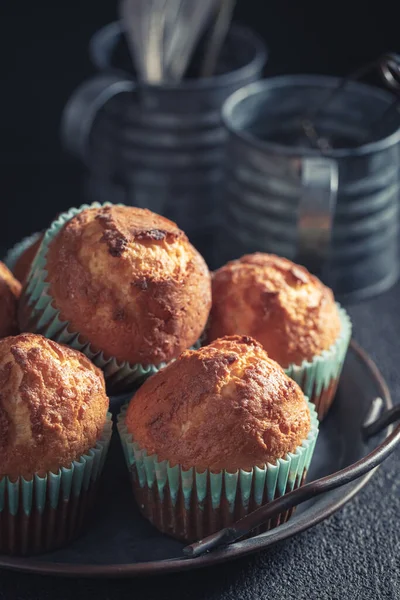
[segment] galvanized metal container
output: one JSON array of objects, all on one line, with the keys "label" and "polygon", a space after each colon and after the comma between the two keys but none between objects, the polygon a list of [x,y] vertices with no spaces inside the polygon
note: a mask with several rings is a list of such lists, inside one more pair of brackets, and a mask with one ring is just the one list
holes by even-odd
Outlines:
[{"label": "galvanized metal container", "polygon": [[[274,78],[248,86],[234,94],[226,103],[223,110],[223,121],[229,134],[226,167],[226,191],[221,215],[221,233],[217,250],[217,259],[219,264],[248,252],[261,251],[276,253],[305,264],[324,279],[341,299],[362,298],[385,290],[396,281],[399,271],[398,243],[399,221],[400,117],[399,110],[387,111],[394,99],[390,93],[360,83],[350,82],[323,107],[315,124],[320,133],[332,142],[334,147],[323,152],[308,146],[300,125],[304,116],[323,103],[328,91],[340,85],[339,79],[317,76],[286,76]],[[380,127],[372,140],[371,132],[378,122]]]},{"label": "galvanized metal container", "polygon": [[221,199],[225,134],[221,119],[221,108],[226,98],[239,88],[260,78],[267,56],[264,44],[255,34],[241,26],[232,26],[219,62],[216,75],[206,79],[186,79],[177,85],[145,85],[138,87],[132,73],[122,72],[113,65],[112,56],[122,34],[118,25],[113,24],[96,35],[91,44],[91,55],[96,65],[105,71],[79,87],[64,110],[62,136],[64,147],[85,162],[90,172],[87,188],[93,200],[123,201],[132,205],[149,208],[176,221],[209,260],[211,256],[211,244],[216,221],[216,211]]}]

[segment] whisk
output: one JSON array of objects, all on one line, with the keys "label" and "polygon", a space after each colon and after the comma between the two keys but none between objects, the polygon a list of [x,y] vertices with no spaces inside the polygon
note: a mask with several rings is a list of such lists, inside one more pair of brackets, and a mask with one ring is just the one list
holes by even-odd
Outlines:
[{"label": "whisk", "polygon": [[200,76],[210,76],[214,70],[217,57],[229,27],[235,0],[120,0],[119,13],[134,63],[140,80],[147,83],[178,82],[183,78],[197,46],[208,28],[212,30],[205,53]]},{"label": "whisk", "polygon": [[219,7],[216,19],[204,54],[204,58],[200,73],[202,77],[210,77],[215,70],[218,57],[227,34],[231,22],[236,0],[219,0]]}]

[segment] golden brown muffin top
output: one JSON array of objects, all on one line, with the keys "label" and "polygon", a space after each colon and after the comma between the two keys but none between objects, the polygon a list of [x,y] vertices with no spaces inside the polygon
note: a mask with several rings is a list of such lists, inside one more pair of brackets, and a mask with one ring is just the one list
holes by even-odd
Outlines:
[{"label": "golden brown muffin top", "polygon": [[127,410],[126,423],[128,430],[139,444],[149,455],[157,454],[159,460],[169,459],[171,465],[180,464],[186,469],[194,466],[200,471],[208,468],[215,472],[225,469],[232,473],[238,469],[249,470],[254,466],[262,466],[294,451],[308,436],[310,429],[310,413],[304,396],[298,385],[286,375],[279,365],[268,357],[266,353],[256,341],[246,336],[233,336],[219,339],[197,351],[186,351],[173,363],[147,380],[132,399]]},{"label": "golden brown muffin top", "polygon": [[212,279],[213,302],[207,335],[209,341],[225,335],[242,334],[252,336],[262,344],[269,356],[285,368],[292,364],[300,364],[329,349],[339,336],[341,328],[339,315],[332,291],[304,268],[284,258],[269,254],[255,253],[230,262],[215,272]]},{"label": "golden brown muffin top", "polygon": [[97,349],[120,360],[132,363],[155,364],[170,360],[197,341],[205,326],[211,305],[211,284],[209,271],[203,259],[189,242],[185,234],[172,222],[147,210],[131,207],[113,206],[84,210],[67,223],[50,245],[47,258],[48,279],[52,296],[64,319],[70,322],[71,330],[79,332]]},{"label": "golden brown muffin top", "polygon": [[105,390],[104,375],[81,353],[35,334],[22,334],[0,340],[0,477],[5,476],[15,479],[21,475],[29,478],[36,472],[44,473],[50,471],[57,472],[61,466],[67,467],[96,444],[103,431],[109,402]]},{"label": "golden brown muffin top", "polygon": [[21,290],[21,285],[5,265],[5,264],[0,261],[0,338],[15,334],[18,332],[17,319],[17,313],[18,301]]},{"label": "golden brown muffin top", "polygon": [[33,261],[40,246],[43,239],[43,234],[41,234],[32,244],[27,247],[17,260],[13,269],[14,276],[22,283],[25,279],[28,274]]}]

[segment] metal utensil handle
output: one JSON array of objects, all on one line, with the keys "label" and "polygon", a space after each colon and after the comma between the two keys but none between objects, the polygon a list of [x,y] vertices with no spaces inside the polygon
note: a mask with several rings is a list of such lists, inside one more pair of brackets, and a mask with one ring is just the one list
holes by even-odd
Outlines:
[{"label": "metal utensil handle", "polygon": [[302,160],[301,182],[302,186],[298,216],[298,245],[297,262],[304,264],[315,274],[320,275],[329,256],[332,232],[333,219],[336,205],[338,186],[338,167],[336,161],[321,156],[319,157],[307,157]]},{"label": "metal utensil handle", "polygon": [[133,81],[119,77],[118,75],[109,73],[97,75],[82,84],[75,90],[65,106],[62,116],[61,125],[61,141],[64,148],[70,153],[86,162],[88,155],[88,142],[91,130],[99,110],[113,97],[121,93],[134,91],[135,85]]},{"label": "metal utensil handle", "polygon": [[393,53],[385,53],[373,61],[361,67],[341,80],[340,84],[336,87],[327,91],[320,103],[309,110],[302,120],[302,125],[305,133],[313,147],[320,150],[323,153],[329,149],[329,143],[325,140],[321,139],[316,128],[316,120],[327,108],[336,96],[342,92],[349,82],[362,80],[367,75],[377,69],[382,81],[388,89],[398,96],[383,114],[375,121],[369,125],[365,139],[363,142],[365,144],[372,139],[378,127],[388,116],[394,110],[399,106],[400,100],[400,55]]},{"label": "metal utensil handle", "polygon": [[[314,497],[342,486],[364,475],[382,463],[395,449],[400,442],[400,423],[396,428],[381,444],[365,457],[352,465],[330,475],[309,483],[257,509],[234,524],[211,535],[198,542],[188,546],[183,551],[185,556],[194,558],[216,548],[233,542],[248,534],[257,527],[280,514]],[[372,424],[368,423],[363,428],[363,434],[366,438],[377,434],[396,420],[400,420],[400,405],[397,405]]]}]

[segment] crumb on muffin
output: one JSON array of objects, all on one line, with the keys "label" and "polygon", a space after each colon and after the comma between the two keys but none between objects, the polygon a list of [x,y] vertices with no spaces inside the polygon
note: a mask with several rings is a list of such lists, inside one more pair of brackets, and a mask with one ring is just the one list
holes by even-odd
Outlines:
[{"label": "crumb on muffin", "polygon": [[103,373],[81,353],[40,336],[32,334],[23,334],[13,337],[7,337],[0,341],[0,477],[7,476],[12,479],[22,476],[30,479],[34,473],[58,472],[60,467],[68,467],[75,460],[95,446],[102,433],[105,424],[109,401],[106,393]]},{"label": "crumb on muffin", "polygon": [[186,351],[177,360],[145,382],[132,399],[127,410],[126,425],[134,440],[150,454],[156,454],[159,460],[168,459],[171,465],[180,464],[186,469],[193,467],[200,471],[207,469],[216,472],[225,469],[230,472],[235,472],[239,469],[250,470],[256,465],[261,467],[267,463],[274,463],[289,452],[293,452],[307,437],[310,431],[310,412],[300,387],[288,377],[277,363],[269,358],[259,343],[247,336],[233,336],[220,339],[196,351]]},{"label": "crumb on muffin", "polygon": [[332,291],[306,269],[284,258],[269,254],[255,253],[230,262],[216,271],[212,278],[213,303],[207,333],[208,342],[226,335],[242,334],[251,336],[258,340],[270,356],[285,368],[292,364],[300,364],[305,360],[309,360],[327,350],[334,344],[340,334],[341,327],[339,315]]}]

